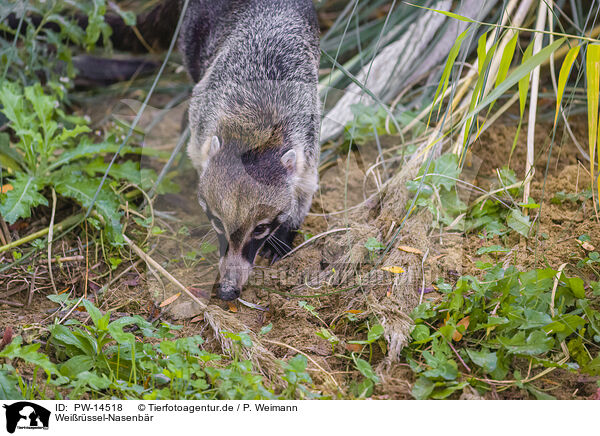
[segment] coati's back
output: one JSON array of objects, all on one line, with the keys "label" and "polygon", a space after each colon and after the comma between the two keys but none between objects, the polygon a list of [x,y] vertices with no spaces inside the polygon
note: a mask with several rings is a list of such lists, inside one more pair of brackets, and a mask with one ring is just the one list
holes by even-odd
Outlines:
[{"label": "coati's back", "polygon": [[316,14],[311,0],[244,0],[221,1],[191,0],[183,23],[180,44],[188,70],[196,83],[189,111],[191,137],[188,153],[199,173],[199,199],[219,236],[221,252],[219,297],[226,299],[236,298],[247,279],[256,255],[261,248],[276,258],[289,250],[294,232],[304,220],[318,183],[317,168],[319,151],[318,140],[320,105],[317,92],[319,49],[318,28]]}]

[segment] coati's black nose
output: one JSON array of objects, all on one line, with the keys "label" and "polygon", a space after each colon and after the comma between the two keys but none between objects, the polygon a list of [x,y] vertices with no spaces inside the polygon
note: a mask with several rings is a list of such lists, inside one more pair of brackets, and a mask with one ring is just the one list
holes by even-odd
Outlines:
[{"label": "coati's black nose", "polygon": [[217,292],[217,296],[221,299],[227,301],[231,301],[237,299],[240,295],[240,289],[239,289],[229,284],[222,283],[218,285]]}]

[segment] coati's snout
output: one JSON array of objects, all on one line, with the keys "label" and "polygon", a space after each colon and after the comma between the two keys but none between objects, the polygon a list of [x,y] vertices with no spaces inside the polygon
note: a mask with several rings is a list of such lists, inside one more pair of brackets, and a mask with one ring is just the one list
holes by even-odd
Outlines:
[{"label": "coati's snout", "polygon": [[216,287],[216,294],[218,298],[227,301],[235,300],[240,296],[242,288],[247,282],[253,266],[253,263],[238,254],[232,253],[227,253],[220,259],[219,266],[219,271],[220,279]]}]

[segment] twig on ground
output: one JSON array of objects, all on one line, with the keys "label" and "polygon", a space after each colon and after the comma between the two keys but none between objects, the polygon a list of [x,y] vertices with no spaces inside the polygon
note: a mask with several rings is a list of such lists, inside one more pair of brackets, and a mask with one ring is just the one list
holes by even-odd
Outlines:
[{"label": "twig on ground", "polygon": [[0,299],[0,304],[5,304],[9,306],[18,307],[24,307],[24,305],[25,304],[16,302]]},{"label": "twig on ground", "polygon": [[55,294],[59,294],[58,293],[54,279],[53,274],[51,263],[51,258],[53,238],[56,207],[57,199],[55,191],[53,187],[52,192],[52,210],[49,228],[47,250],[48,270],[51,283]]},{"label": "twig on ground", "polygon": [[8,229],[5,222],[1,216],[0,217],[0,241],[3,245],[7,245],[9,242],[8,238],[10,238],[10,233],[9,235]]},{"label": "twig on ground", "polygon": [[298,246],[294,248],[283,256],[281,259],[283,259],[289,256],[303,247],[317,239],[327,235],[330,234],[345,231],[351,230],[350,226],[345,228],[333,229],[319,234],[312,237]]},{"label": "twig on ground", "polygon": [[158,271],[174,285],[181,290],[187,295],[202,308],[203,311],[207,309],[206,303],[201,300],[197,297],[186,287],[174,277],[165,269],[157,262],[140,248],[130,239],[125,235],[123,235],[124,240],[137,255],[141,258],[148,264]]},{"label": "twig on ground", "polygon": [[[525,175],[526,177],[524,185],[523,203],[527,204],[529,202],[531,177],[534,173],[535,141],[535,129],[540,77],[540,66],[536,66],[531,73],[531,84],[529,113],[527,129],[527,149]],[[548,11],[548,7],[545,2],[540,2],[536,24],[536,32],[544,31],[546,24],[546,19]],[[535,33],[534,38],[532,56],[534,56],[542,49],[543,35],[540,33]],[[524,207],[523,212],[524,216],[528,214],[528,209]]]},{"label": "twig on ground", "polygon": [[[34,233],[26,236],[18,240],[5,245],[0,247],[0,253],[15,248],[19,246],[27,243],[44,236],[50,232],[50,228],[48,227]],[[53,232],[57,232],[61,231],[67,227],[75,224],[83,218],[83,214],[78,214],[70,217],[59,223],[54,225]]]},{"label": "twig on ground", "polygon": [[26,305],[30,307],[33,297],[33,295],[35,291],[35,287],[36,279],[39,267],[40,266],[36,267],[33,274],[31,283],[28,296]]}]

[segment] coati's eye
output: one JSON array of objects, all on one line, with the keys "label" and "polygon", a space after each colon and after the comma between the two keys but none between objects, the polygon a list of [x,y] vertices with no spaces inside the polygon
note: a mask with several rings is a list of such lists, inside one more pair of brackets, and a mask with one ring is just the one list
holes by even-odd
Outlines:
[{"label": "coati's eye", "polygon": [[253,230],[252,237],[256,239],[260,239],[265,236],[269,232],[270,228],[270,225],[266,223],[262,223],[264,224],[260,224]]}]

